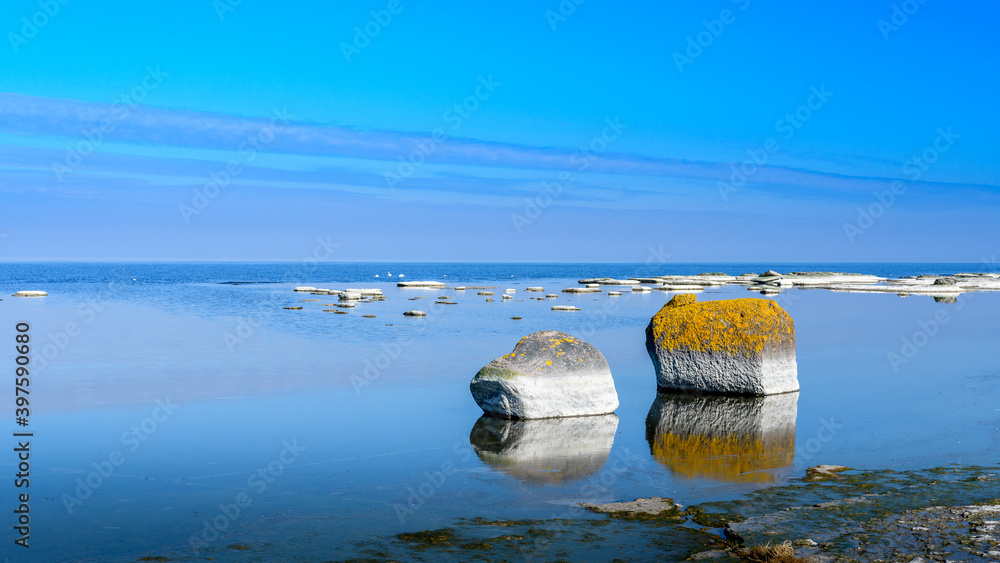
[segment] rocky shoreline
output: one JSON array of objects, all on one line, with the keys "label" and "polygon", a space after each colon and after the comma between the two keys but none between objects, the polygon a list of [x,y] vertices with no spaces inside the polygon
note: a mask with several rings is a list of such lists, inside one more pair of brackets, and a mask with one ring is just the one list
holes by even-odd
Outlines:
[{"label": "rocky shoreline", "polygon": [[774,561],[923,563],[933,561],[1000,562],[1000,467],[962,466],[954,465],[922,470],[856,470],[830,465],[808,471],[806,476],[784,485],[758,490],[738,500],[703,503],[686,507],[669,498],[655,497],[603,504],[581,502],[576,510],[549,519],[493,520],[478,517],[459,519],[449,528],[405,533],[387,539],[376,549],[361,549],[367,560],[465,561],[470,560],[497,560],[566,561],[571,560],[662,561]]},{"label": "rocky shoreline", "polygon": [[654,290],[669,291],[701,290],[728,285],[742,285],[753,291],[758,291],[767,294],[789,288],[822,289],[839,292],[862,293],[893,293],[907,295],[920,295],[954,297],[967,292],[1000,291],[1000,273],[958,273],[947,275],[922,275],[897,278],[887,278],[865,274],[838,272],[799,272],[781,273],[771,270],[759,274],[747,273],[734,276],[723,273],[704,273],[692,276],[668,275],[625,279],[603,278],[592,278],[582,279],[577,282],[585,287],[602,286],[635,286],[643,283]]}]

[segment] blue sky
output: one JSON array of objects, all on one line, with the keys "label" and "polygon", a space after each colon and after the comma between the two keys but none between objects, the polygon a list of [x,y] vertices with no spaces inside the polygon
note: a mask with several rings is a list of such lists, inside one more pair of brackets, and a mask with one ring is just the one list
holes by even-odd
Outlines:
[{"label": "blue sky", "polygon": [[1000,211],[996,94],[1000,75],[1000,42],[993,30],[1000,8],[991,3],[927,1],[810,3],[718,0],[698,3],[507,2],[466,4],[401,0],[345,3],[300,2],[289,5],[233,0],[182,1],[153,6],[72,0],[7,1],[0,12],[0,219],[0,259],[297,260],[311,255],[317,237],[339,241],[335,261],[643,261],[660,246],[682,261],[977,261],[998,251],[992,228]]}]

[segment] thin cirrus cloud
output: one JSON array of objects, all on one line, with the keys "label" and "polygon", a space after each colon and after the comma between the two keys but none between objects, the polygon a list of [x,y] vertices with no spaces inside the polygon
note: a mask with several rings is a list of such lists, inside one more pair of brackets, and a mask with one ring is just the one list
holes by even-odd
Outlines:
[{"label": "thin cirrus cloud", "polygon": [[[273,117],[248,117],[146,106],[128,106],[0,93],[0,132],[21,136],[59,138],[63,140],[45,148],[0,147],[0,173],[28,189],[67,187],[108,176],[142,178],[152,185],[190,186],[205,182],[204,176],[226,158],[203,156],[212,151],[232,151],[273,124]],[[246,165],[239,183],[263,186],[285,184],[290,187],[331,189],[331,185],[352,186],[377,193],[387,187],[386,172],[396,172],[400,160],[428,143],[430,133],[355,130],[347,127],[299,122],[289,115],[289,121],[266,146],[266,153],[285,157]],[[424,163],[406,183],[405,189],[485,195],[514,194],[536,191],[539,181],[555,179],[560,170],[578,172],[582,165],[578,151],[490,142],[449,136],[420,153]],[[729,182],[734,174],[734,163],[703,162],[605,152],[589,161],[584,178],[571,198],[587,200],[587,193],[599,200],[616,193],[664,193],[681,184],[715,192],[718,182]],[[883,188],[893,179],[819,171],[802,167],[763,165],[748,177],[745,189],[789,199],[842,199]],[[117,148],[99,147],[78,172],[67,174],[68,184],[54,176],[51,163],[64,161],[67,146],[83,140],[103,122],[114,127],[102,139]],[[971,193],[996,191],[992,186],[913,181],[929,191],[962,190]],[[203,151],[198,157],[158,154],[165,151],[120,151],[120,146],[193,149]],[[27,180],[29,169],[41,177]],[[276,116],[288,115],[283,108],[276,108]]]}]

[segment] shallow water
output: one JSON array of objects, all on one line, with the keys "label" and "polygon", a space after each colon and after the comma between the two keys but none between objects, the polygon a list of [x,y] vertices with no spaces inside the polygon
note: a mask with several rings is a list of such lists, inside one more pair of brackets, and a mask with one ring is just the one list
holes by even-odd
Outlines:
[{"label": "shallow water", "polygon": [[[13,547],[12,515],[1,555],[20,561],[135,559],[142,556],[238,559],[246,556],[345,559],[389,535],[450,525],[458,518],[588,518],[575,503],[628,500],[641,496],[669,496],[684,504],[734,499],[803,474],[806,467],[828,462],[858,468],[920,469],[949,463],[995,464],[1000,446],[1000,330],[1000,294],[968,294],[951,305],[926,298],[792,289],[775,298],[796,320],[800,393],[772,400],[691,399],[657,395],[652,365],[644,347],[644,327],[671,293],[562,295],[582,277],[777,270],[838,270],[891,275],[985,270],[984,265],[757,265],[749,264],[653,265],[320,265],[313,271],[302,265],[158,264],[0,264],[1,293],[43,288],[51,295],[37,299],[5,297],[0,302],[0,337],[13,344],[15,322],[29,321],[32,335],[31,550]],[[622,403],[615,416],[537,424],[484,420],[468,389],[469,379],[486,362],[511,350],[521,336],[540,329],[557,329],[584,339],[606,354]],[[345,316],[322,311],[337,298],[291,292],[302,283],[326,288],[381,287],[386,301],[359,304]],[[474,291],[397,289],[388,269],[408,280],[437,279],[454,285],[498,287],[492,304]],[[762,296],[737,285],[699,294],[699,300]],[[1,458],[4,475],[15,473],[14,438],[8,434]],[[13,391],[0,392],[0,411],[13,417]],[[541,286],[560,298],[537,302],[527,286]],[[8,478],[0,495],[13,510],[16,489]],[[581,312],[550,311],[555,303],[578,305]],[[507,287],[518,289],[514,302],[498,299]],[[425,319],[402,316],[410,308],[429,312]],[[434,305],[434,298],[447,295],[459,305]],[[15,356],[8,350],[0,358],[12,371]],[[717,421],[735,418],[741,425],[719,425]],[[252,552],[228,548],[248,543]],[[270,282],[234,285],[227,281]]]}]

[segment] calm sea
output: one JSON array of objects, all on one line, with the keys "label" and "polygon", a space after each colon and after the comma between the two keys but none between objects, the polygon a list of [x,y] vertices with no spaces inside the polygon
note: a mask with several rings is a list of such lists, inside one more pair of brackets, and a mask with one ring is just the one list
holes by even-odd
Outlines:
[{"label": "calm sea", "polygon": [[[394,534],[448,526],[460,518],[587,518],[574,508],[578,502],[610,502],[654,495],[671,497],[684,504],[733,498],[801,476],[807,467],[826,463],[861,468],[914,468],[995,463],[1000,446],[1000,294],[969,294],[950,304],[926,298],[792,289],[774,298],[796,319],[800,393],[777,400],[699,402],[658,394],[644,342],[644,327],[672,293],[642,293],[569,295],[559,291],[586,277],[636,277],[707,272],[844,271],[890,276],[992,271],[987,264],[408,264],[0,263],[0,363],[9,380],[0,389],[1,436],[0,555],[13,561],[122,560],[161,556],[190,560],[346,559]],[[469,394],[468,381],[485,363],[510,351],[520,337],[538,330],[560,330],[584,339],[605,353],[622,402],[615,416],[589,420],[504,424],[484,418]],[[30,325],[30,424],[15,424],[15,338],[21,322]],[[388,299],[340,309],[337,298],[292,292],[297,284],[326,288],[379,287]],[[474,289],[398,289],[399,274],[406,280],[437,280],[452,285],[495,287],[494,303]],[[12,433],[30,431],[30,488],[15,488],[19,439]],[[30,550],[16,546],[18,493],[29,492]],[[699,300],[763,297],[737,285],[701,292]],[[9,298],[16,290],[45,289],[46,298]],[[527,286],[541,286],[560,297],[540,302]],[[578,312],[550,311],[555,303],[578,305]],[[498,299],[505,288],[517,289],[514,301]],[[426,318],[403,317],[409,309],[425,310]],[[434,304],[445,295],[458,305]]]}]

